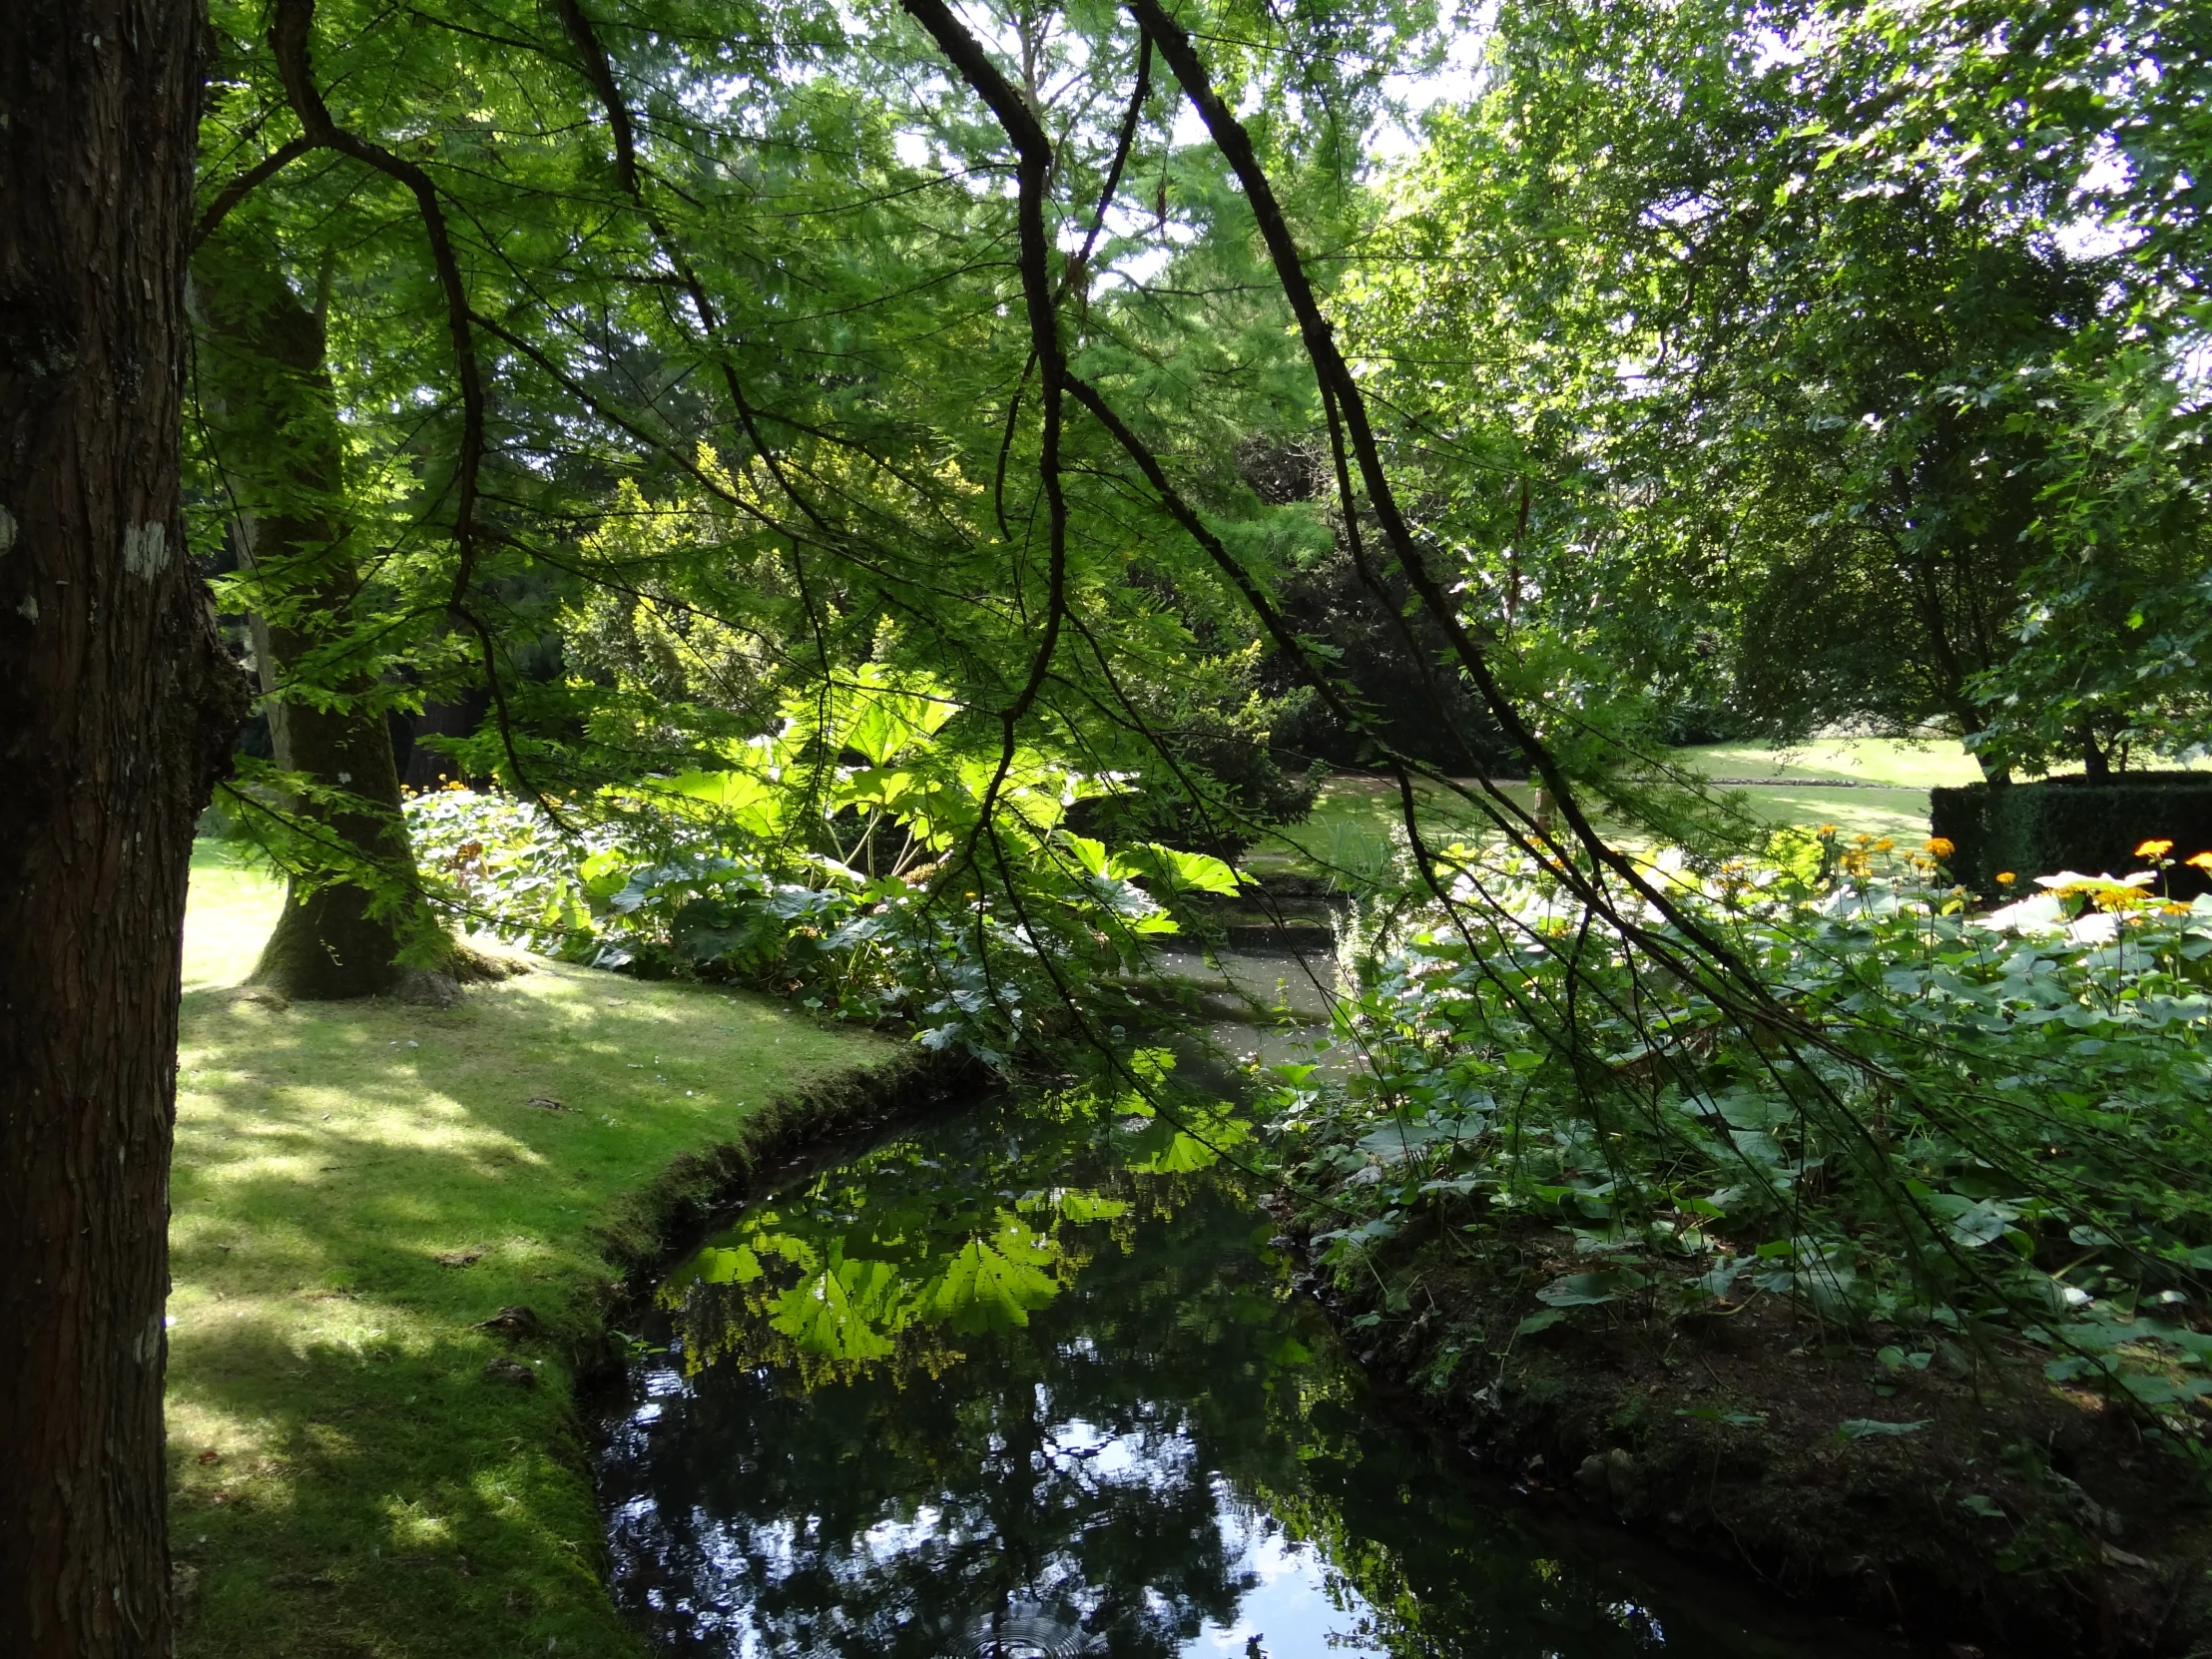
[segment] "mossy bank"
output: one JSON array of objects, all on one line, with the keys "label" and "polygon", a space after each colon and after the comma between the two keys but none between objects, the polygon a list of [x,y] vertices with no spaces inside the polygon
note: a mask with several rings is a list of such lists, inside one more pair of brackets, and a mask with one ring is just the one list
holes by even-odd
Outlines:
[{"label": "mossy bank", "polygon": [[540,963],[442,1010],[378,1000],[289,1005],[225,985],[248,968],[274,895],[231,870],[206,870],[190,917],[173,1200],[169,1409],[173,1541],[185,1611],[179,1650],[191,1656],[629,1655],[642,1651],[609,1602],[575,1383],[610,1355],[606,1316],[624,1278],[743,1186],[756,1166],[808,1138],[975,1086],[969,1075],[888,1038],[819,1025],[768,998]]}]

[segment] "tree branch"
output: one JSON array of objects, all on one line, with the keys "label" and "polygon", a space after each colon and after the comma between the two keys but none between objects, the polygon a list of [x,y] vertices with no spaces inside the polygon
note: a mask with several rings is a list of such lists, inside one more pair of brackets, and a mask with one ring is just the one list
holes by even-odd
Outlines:
[{"label": "tree branch", "polygon": [[196,253],[223,221],[244,199],[290,163],[319,147],[305,137],[295,137],[235,178],[219,192],[193,227],[188,250]]}]

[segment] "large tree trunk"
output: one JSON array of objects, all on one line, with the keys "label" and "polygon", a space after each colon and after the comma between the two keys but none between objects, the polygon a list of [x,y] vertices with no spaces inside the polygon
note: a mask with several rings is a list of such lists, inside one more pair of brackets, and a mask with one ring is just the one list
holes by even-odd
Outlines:
[{"label": "large tree trunk", "polygon": [[[409,943],[436,954],[443,939],[423,906],[404,823],[393,751],[373,669],[348,659],[346,634],[361,586],[343,515],[342,449],[320,320],[241,232],[211,241],[195,263],[200,390],[237,508],[240,560],[263,597],[253,631],[276,764],[339,796],[288,803],[301,832],[286,837],[285,851],[299,870],[253,977],[292,998],[335,999],[387,992],[408,972],[399,959]],[[287,695],[286,678],[313,680],[319,697]]]},{"label": "large tree trunk", "polygon": [[8,0],[0,6],[0,845],[9,877],[0,887],[0,1651],[15,1659],[159,1659],[171,1651],[162,1412],[168,1205],[182,922],[194,826],[247,701],[185,547],[178,482],[185,262],[191,218],[202,17],[189,0]]}]

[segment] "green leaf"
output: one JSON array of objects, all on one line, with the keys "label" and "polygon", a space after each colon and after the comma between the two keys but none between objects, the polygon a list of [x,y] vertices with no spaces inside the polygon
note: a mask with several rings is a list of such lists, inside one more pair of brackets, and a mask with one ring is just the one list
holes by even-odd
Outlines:
[{"label": "green leaf", "polygon": [[1537,1299],[1554,1308],[1592,1306],[1612,1302],[1622,1295],[1644,1287],[1650,1281],[1632,1270],[1615,1268],[1598,1272],[1569,1275],[1557,1279],[1536,1292]]}]

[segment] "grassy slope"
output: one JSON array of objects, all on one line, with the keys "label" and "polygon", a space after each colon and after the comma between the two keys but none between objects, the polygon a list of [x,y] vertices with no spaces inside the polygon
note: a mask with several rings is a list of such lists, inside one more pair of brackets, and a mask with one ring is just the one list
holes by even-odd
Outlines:
[{"label": "grassy slope", "polygon": [[[1902,842],[1918,842],[1929,834],[1929,789],[1981,781],[1980,768],[1955,740],[1933,740],[1918,744],[1886,739],[1816,739],[1799,748],[1781,751],[1745,745],[1716,745],[1674,751],[1676,763],[1712,778],[1760,781],[1759,787],[1734,792],[1755,815],[1775,823],[1810,827],[1830,822],[1849,831],[1891,836]],[[1794,780],[1840,780],[1860,787],[1822,789],[1815,783],[1793,785]]]},{"label": "grassy slope", "polygon": [[[585,1325],[609,1271],[590,1230],[682,1153],[730,1137],[750,1107],[811,1080],[897,1052],[883,1039],[816,1027],[764,998],[546,965],[439,1012],[382,1001],[277,1008],[231,994],[274,916],[276,894],[256,877],[202,858],[188,921],[174,1205],[169,1419],[176,1552],[198,1581],[181,1648],[190,1656],[635,1655],[639,1646],[617,1620],[598,1582],[599,1528],[558,1342],[531,1342],[514,1351],[541,1379],[534,1390],[485,1380],[484,1363],[509,1350],[474,1325],[507,1304],[528,1304],[555,1329]],[[558,1113],[525,1104],[541,1094],[565,1103]]]},{"label": "grassy slope", "polygon": [[[1673,751],[1672,759],[1687,770],[1718,779],[1758,781],[1758,787],[1733,792],[1752,813],[1771,822],[1809,827],[1832,823],[1846,830],[1917,842],[1928,834],[1929,788],[1979,781],[1979,768],[1954,740],[1912,743],[1883,739],[1830,739],[1786,751],[1746,745],[1719,745]],[[1360,844],[1387,831],[1399,813],[1395,787],[1386,780],[1342,776],[1329,780],[1310,820],[1262,840],[1241,862],[1260,874],[1309,868],[1308,852],[1329,862],[1358,864]],[[1423,796],[1424,826],[1470,823],[1465,807],[1435,791]],[[1852,787],[1818,787],[1831,779]]]}]

